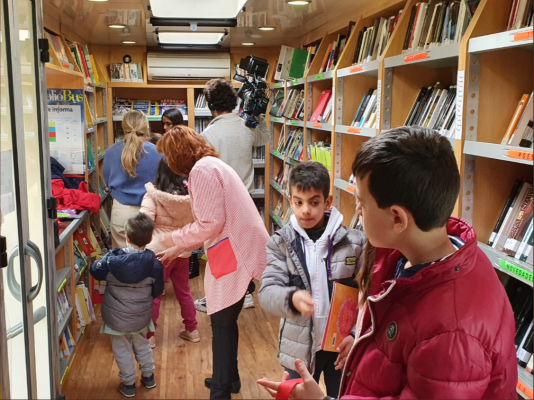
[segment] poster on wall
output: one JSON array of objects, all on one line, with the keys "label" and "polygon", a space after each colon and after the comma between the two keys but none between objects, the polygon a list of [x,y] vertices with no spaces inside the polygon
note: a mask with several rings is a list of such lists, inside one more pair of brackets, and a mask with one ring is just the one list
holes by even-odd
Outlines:
[{"label": "poster on wall", "polygon": [[64,174],[79,174],[83,175],[85,172],[85,157],[84,108],[84,89],[48,89],[48,129],[50,149],[50,155],[65,167]]}]

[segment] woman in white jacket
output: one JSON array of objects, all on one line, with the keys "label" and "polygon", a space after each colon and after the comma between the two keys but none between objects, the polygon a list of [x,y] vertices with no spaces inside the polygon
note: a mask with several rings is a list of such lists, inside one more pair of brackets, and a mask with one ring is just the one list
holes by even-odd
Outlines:
[{"label": "woman in white jacket", "polygon": [[[194,221],[192,213],[186,178],[174,174],[168,165],[168,161],[164,158],[159,161],[156,175],[155,184],[147,183],[145,187],[147,191],[142,202],[140,212],[147,214],[155,223],[155,227],[152,240],[147,248],[157,254],[173,247],[172,232],[189,224]],[[200,342],[200,335],[197,328],[196,312],[189,286],[189,257],[191,253],[186,252],[171,260],[164,262],[164,278],[166,282],[169,277],[173,285],[176,297],[180,305],[181,313],[185,327],[179,335],[182,339],[194,342]],[[161,301],[161,296],[154,299],[153,316],[153,322],[156,327]],[[148,336],[152,348],[155,347],[155,338],[151,331]]]}]

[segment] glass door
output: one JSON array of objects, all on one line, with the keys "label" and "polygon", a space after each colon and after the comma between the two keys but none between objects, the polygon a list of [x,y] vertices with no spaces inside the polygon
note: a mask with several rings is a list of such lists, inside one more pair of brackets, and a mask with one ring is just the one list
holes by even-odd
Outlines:
[{"label": "glass door", "polygon": [[1,34],[0,87],[1,108],[0,129],[0,233],[6,240],[7,266],[0,269],[0,392],[1,398],[55,398],[57,391],[55,384],[57,367],[55,362],[57,350],[56,305],[52,293],[54,286],[54,245],[52,220],[48,219],[47,202],[51,192],[47,138],[42,136],[45,119],[43,88],[45,79],[38,38],[43,37],[40,2],[25,0],[6,0],[1,2],[0,19]]}]

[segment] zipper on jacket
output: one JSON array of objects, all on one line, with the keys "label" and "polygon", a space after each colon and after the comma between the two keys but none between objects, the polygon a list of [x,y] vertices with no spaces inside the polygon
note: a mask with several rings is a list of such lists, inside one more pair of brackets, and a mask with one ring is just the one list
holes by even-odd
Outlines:
[{"label": "zipper on jacket", "polygon": [[340,386],[341,390],[345,385],[346,373],[346,369],[348,365],[348,362],[353,352],[356,347],[362,340],[371,336],[374,334],[374,328],[375,324],[374,315],[372,308],[367,304],[370,301],[376,303],[380,301],[386,297],[391,291],[395,285],[397,281],[392,281],[392,283],[383,295],[373,300],[372,296],[367,297],[366,308],[362,310],[364,313],[368,307],[370,312],[371,318],[371,324],[370,331],[362,336],[361,336],[354,342],[352,347],[347,356],[345,364],[343,368],[341,381]]},{"label": "zipper on jacket", "polygon": [[282,326],[281,330],[280,328],[279,341],[278,358],[280,357],[281,347],[281,342],[286,322],[287,319],[285,317]]}]

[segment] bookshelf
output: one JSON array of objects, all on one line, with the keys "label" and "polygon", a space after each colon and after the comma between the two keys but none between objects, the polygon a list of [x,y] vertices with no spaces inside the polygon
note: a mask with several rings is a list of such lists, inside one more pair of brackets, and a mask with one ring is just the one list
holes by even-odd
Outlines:
[{"label": "bookshelf", "polygon": [[[508,255],[486,244],[517,178],[533,184],[532,149],[500,144],[521,95],[531,93],[533,85],[533,50],[532,27],[506,31],[512,0],[481,0],[461,40],[457,43],[445,44],[423,50],[403,51],[412,7],[417,5],[417,0],[390,1],[382,9],[380,5],[360,17],[353,31],[357,33],[364,27],[371,26],[374,19],[390,16],[403,11],[381,57],[375,60],[352,65],[359,39],[352,33],[334,70],[320,74],[318,65],[325,55],[325,46],[339,31],[326,35],[307,75],[303,79],[284,82],[286,92],[293,87],[304,88],[308,105],[305,121],[309,121],[321,90],[332,89],[334,98],[334,116],[332,125],[303,123],[307,144],[318,138],[327,138],[331,128],[332,158],[332,190],[335,206],[344,214],[344,225],[348,225],[355,211],[354,186],[348,182],[355,154],[365,141],[385,130],[403,125],[421,88],[435,85],[439,81],[442,87],[456,86],[456,127],[449,138],[458,163],[462,180],[461,192],[453,214],[470,222],[476,231],[480,248],[487,256],[504,284],[506,276],[532,288],[533,266]],[[275,150],[280,136],[288,133],[280,127],[300,126],[300,122],[271,118],[273,137],[270,155],[272,166],[270,170],[270,208],[271,232],[283,225],[282,217],[289,205],[286,194],[275,178],[286,157]],[[377,89],[379,102],[378,128],[351,126],[364,94],[371,88]],[[519,378],[516,392],[524,398],[532,398],[532,375],[519,365]],[[279,199],[283,200],[282,213],[274,213]]]}]

